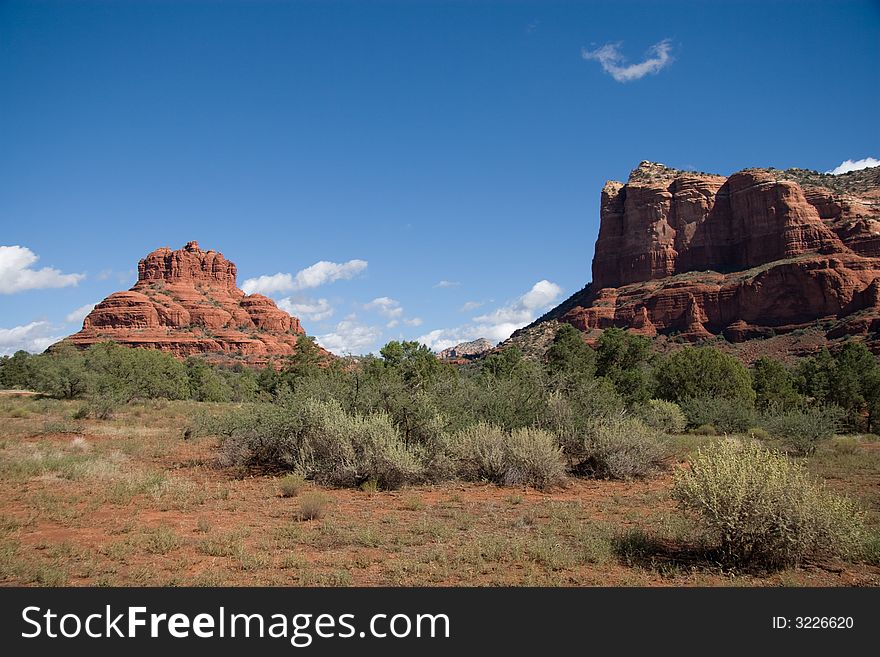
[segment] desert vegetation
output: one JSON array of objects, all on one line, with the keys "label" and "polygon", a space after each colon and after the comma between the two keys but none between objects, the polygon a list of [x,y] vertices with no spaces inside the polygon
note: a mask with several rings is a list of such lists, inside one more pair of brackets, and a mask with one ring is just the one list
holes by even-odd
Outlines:
[{"label": "desert vegetation", "polygon": [[[646,338],[609,328],[591,348],[576,330],[563,324],[542,361],[526,358],[513,346],[461,367],[439,362],[423,344],[391,341],[375,356],[327,361],[309,340],[295,356],[261,369],[215,366],[194,358],[182,362],[160,352],[101,344],[82,350],[61,348],[35,357],[22,352],[0,360],[0,388],[38,392],[0,397],[5,428],[0,448],[0,486],[5,510],[0,570],[3,581],[25,583],[168,583],[132,570],[157,555],[177,555],[192,567],[166,577],[177,583],[233,583],[251,581],[237,574],[244,570],[266,583],[651,583],[668,576],[680,583],[722,583],[731,578],[835,584],[844,573],[862,583],[878,583],[880,442],[872,435],[880,405],[880,364],[859,342],[788,365],[763,357],[750,368],[713,347],[686,347],[661,356]],[[85,558],[90,524],[99,523],[101,556]],[[58,536],[72,537],[71,555],[56,557]],[[132,525],[116,539],[121,507]],[[385,563],[376,555],[393,547],[400,558]],[[130,511],[158,520],[141,526]],[[91,563],[86,576],[69,564]]]}]

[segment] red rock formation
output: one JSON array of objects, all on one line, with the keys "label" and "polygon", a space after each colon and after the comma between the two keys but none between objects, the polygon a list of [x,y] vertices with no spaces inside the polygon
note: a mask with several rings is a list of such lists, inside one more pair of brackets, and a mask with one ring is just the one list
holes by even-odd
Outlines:
[{"label": "red rock formation", "polygon": [[721,335],[733,343],[783,333],[825,322],[832,325],[827,337],[861,333],[880,346],[880,208],[880,170],[832,176],[801,170],[747,170],[725,177],[678,171],[643,161],[625,184],[609,181],[602,191],[600,228],[593,263],[593,283],[539,320],[558,319],[585,331],[619,325],[647,335],[666,334],[691,342]]},{"label": "red rock formation", "polygon": [[270,358],[294,354],[298,337],[306,334],[298,319],[279,309],[270,298],[257,294],[247,295],[236,286],[236,266],[217,251],[202,251],[196,242],[188,242],[180,251],[162,247],[147,255],[138,265],[138,281],[130,291],[113,293],[96,306],[85,319],[82,330],[65,340],[81,347],[110,340],[129,346],[155,348],[183,357],[198,354],[225,361],[238,361],[250,364],[265,364]]}]

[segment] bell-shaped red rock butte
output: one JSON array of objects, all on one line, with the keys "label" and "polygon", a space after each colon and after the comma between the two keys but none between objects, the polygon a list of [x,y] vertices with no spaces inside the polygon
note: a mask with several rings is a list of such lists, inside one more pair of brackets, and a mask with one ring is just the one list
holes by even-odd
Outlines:
[{"label": "bell-shaped red rock butte", "polygon": [[305,334],[299,320],[278,308],[273,300],[260,294],[247,295],[237,287],[235,264],[216,251],[201,249],[196,241],[190,241],[182,249],[158,248],[138,263],[138,281],[129,291],[113,293],[95,306],[85,319],[82,330],[65,340],[80,347],[110,340],[127,346],[159,349],[181,357],[200,355],[222,362],[242,362],[249,365],[261,365],[273,358],[293,355],[298,339]]},{"label": "bell-shaped red rock butte", "polygon": [[535,323],[551,319],[567,322],[584,331],[618,326],[651,336],[661,334],[685,341],[698,341],[723,336],[730,344],[809,328],[824,331],[827,339],[860,334],[876,349],[880,343],[880,167],[835,176],[804,170],[746,169],[728,177],[675,170],[661,164],[642,162],[631,174],[627,183],[607,182],[600,196],[600,228],[592,266],[593,282]]}]

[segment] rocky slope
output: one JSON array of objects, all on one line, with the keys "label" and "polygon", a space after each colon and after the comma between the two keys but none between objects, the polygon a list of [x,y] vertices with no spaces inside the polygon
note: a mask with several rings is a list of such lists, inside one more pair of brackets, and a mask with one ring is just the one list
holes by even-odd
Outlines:
[{"label": "rocky slope", "polygon": [[495,346],[490,341],[484,338],[480,338],[475,340],[459,344],[441,351],[437,355],[440,360],[469,360],[474,359],[492,350]]},{"label": "rocky slope", "polygon": [[65,340],[82,347],[107,340],[130,346],[160,349],[180,357],[203,355],[215,361],[240,362],[252,365],[265,364],[270,358],[294,354],[298,337],[306,335],[298,319],[279,309],[270,298],[258,294],[246,295],[236,284],[236,266],[214,250],[203,251],[194,240],[178,250],[160,247],[138,263],[138,282],[128,291],[111,294],[94,308],[85,319],[82,330]]},{"label": "rocky slope", "polygon": [[556,319],[588,332],[617,325],[648,335],[689,342],[720,338],[732,343],[807,331],[821,331],[826,341],[859,334],[877,347],[880,337],[880,167],[835,176],[803,170],[747,169],[727,177],[675,170],[656,163],[642,162],[631,174],[627,183],[608,182],[601,193],[600,228],[592,268],[594,281],[534,324]]}]

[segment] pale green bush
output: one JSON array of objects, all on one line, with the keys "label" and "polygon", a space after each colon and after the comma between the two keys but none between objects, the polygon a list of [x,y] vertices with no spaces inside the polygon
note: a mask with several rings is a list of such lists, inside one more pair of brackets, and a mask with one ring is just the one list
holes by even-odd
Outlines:
[{"label": "pale green bush", "polygon": [[636,408],[636,414],[649,428],[666,433],[682,433],[687,425],[687,418],[679,405],[674,402],[656,399],[652,399]]},{"label": "pale green bush", "polygon": [[641,420],[631,417],[618,417],[603,419],[594,423],[585,437],[584,444],[586,458],[578,469],[584,470],[595,476],[623,479],[644,477],[660,467],[666,455],[666,449],[658,436],[658,432],[645,425]]},{"label": "pale green bush", "polygon": [[480,423],[451,435],[450,443],[457,466],[457,474],[465,480],[486,480],[503,485],[530,485],[540,489],[563,483],[565,476],[564,462],[561,450],[552,434],[544,430],[525,428],[507,432],[496,426]]},{"label": "pale green bush", "polygon": [[722,562],[746,567],[784,567],[815,555],[854,555],[861,549],[864,542],[863,513],[847,498],[828,492],[822,484],[811,479],[803,467],[781,454],[769,451],[753,441],[723,440],[701,449],[690,459],[690,469],[680,471],[675,478],[673,496],[684,510],[696,512],[709,540],[718,545]]},{"label": "pale green bush", "polygon": [[380,413],[365,415],[346,413],[338,402],[307,399],[302,405],[282,404],[259,404],[237,412],[215,423],[212,431],[225,436],[220,450],[223,462],[230,465],[252,465],[293,470],[305,477],[334,486],[356,486],[369,479],[375,479],[380,487],[388,489],[423,479],[424,471],[418,451],[406,445],[387,415]]}]

